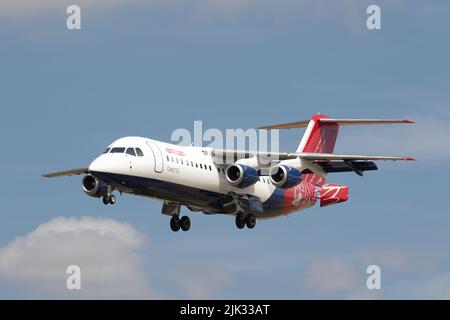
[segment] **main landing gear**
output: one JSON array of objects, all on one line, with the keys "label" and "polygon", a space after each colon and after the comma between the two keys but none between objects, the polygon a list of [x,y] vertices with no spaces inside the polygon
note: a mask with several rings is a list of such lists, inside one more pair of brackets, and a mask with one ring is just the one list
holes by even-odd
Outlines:
[{"label": "main landing gear", "polygon": [[180,220],[179,216],[174,215],[171,219],[170,222],[170,226],[172,231],[176,232],[180,230],[187,231],[190,229],[191,224],[190,219],[188,216],[183,216]]},{"label": "main landing gear", "polygon": [[252,229],[255,227],[256,223],[256,217],[254,216],[255,215],[250,213],[246,215],[242,212],[239,212],[236,216],[236,220],[235,220],[237,228],[239,229],[243,229],[246,225],[248,227],[246,228]]},{"label": "main landing gear", "polygon": [[109,194],[104,196],[103,196],[102,200],[105,205],[109,204],[114,205],[116,202],[116,198],[113,194]]}]

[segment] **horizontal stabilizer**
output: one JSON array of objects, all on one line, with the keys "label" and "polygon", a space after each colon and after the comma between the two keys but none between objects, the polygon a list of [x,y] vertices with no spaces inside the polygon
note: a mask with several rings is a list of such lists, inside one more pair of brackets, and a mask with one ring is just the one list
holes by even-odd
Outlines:
[{"label": "horizontal stabilizer", "polygon": [[74,175],[87,174],[88,172],[88,168],[78,168],[80,169],[75,169],[57,172],[51,173],[46,174],[42,175],[43,177],[50,178],[65,176],[70,176]]},{"label": "horizontal stabilizer", "polygon": [[[410,124],[415,122],[410,120],[386,119],[339,119],[321,118],[316,120],[314,120],[324,124],[328,124],[351,125],[358,125],[381,124]],[[259,129],[265,129],[269,130],[274,129],[289,129],[294,128],[307,127],[310,121],[311,120],[303,120],[301,121],[271,125],[259,127]]]}]

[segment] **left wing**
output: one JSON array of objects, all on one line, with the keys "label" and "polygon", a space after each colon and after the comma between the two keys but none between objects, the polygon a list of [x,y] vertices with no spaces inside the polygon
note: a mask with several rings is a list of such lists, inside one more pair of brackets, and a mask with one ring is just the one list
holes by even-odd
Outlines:
[{"label": "left wing", "polygon": [[88,168],[78,168],[80,169],[75,169],[64,171],[57,172],[51,173],[46,174],[42,175],[43,177],[50,178],[65,176],[70,176],[74,175],[87,174],[88,172]]}]

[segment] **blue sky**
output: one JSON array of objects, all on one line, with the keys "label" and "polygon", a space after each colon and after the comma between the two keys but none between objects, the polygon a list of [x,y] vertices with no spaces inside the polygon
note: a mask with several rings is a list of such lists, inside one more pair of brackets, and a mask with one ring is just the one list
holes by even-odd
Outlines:
[{"label": "blue sky", "polygon": [[[0,298],[129,298],[271,298],[275,299],[342,298],[450,298],[450,219],[447,206],[450,151],[450,45],[448,41],[450,4],[443,1],[281,1],[231,0],[157,1],[79,1],[82,11],[82,30],[70,31],[65,28],[66,8],[71,2],[47,0],[25,4],[10,1],[0,4],[0,100],[1,104],[0,133],[3,148],[0,169],[2,175],[0,241]],[[85,166],[112,141],[121,136],[140,135],[168,141],[174,128],[192,128],[194,120],[203,120],[205,128],[250,128],[264,124],[307,119],[317,111],[335,117],[362,117],[411,118],[418,123],[411,126],[342,128],[335,151],[416,156],[417,163],[380,163],[378,172],[368,172],[364,178],[351,174],[330,175],[329,182],[350,185],[350,201],[325,208],[316,207],[288,217],[259,222],[255,230],[237,231],[231,217],[191,214],[191,232],[173,234],[167,217],[160,214],[161,203],[131,196],[118,197],[116,206],[106,206],[82,193],[79,177],[44,180],[40,175],[45,172]],[[81,292],[65,291],[65,266],[70,263],[80,264],[86,275]],[[382,30],[366,30],[366,7],[373,2],[382,6]],[[374,292],[366,289],[366,266],[377,263],[382,269],[382,290]],[[294,130],[281,133],[281,150],[294,150],[303,132]]]}]

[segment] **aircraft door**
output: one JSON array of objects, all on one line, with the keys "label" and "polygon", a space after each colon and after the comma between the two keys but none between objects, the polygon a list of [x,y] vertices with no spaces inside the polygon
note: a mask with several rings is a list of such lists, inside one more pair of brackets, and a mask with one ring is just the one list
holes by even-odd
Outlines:
[{"label": "aircraft door", "polygon": [[153,155],[154,161],[154,171],[158,173],[162,173],[164,164],[163,161],[163,156],[161,151],[157,144],[153,142],[147,142],[147,144],[151,150]]}]

